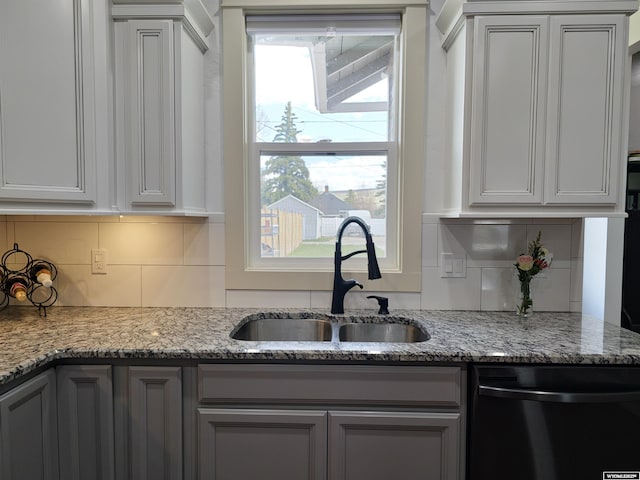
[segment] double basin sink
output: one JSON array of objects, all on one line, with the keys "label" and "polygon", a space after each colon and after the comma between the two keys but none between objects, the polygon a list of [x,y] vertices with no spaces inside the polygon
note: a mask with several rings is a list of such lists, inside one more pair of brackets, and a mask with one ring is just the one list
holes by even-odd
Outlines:
[{"label": "double basin sink", "polygon": [[354,317],[333,317],[325,315],[298,313],[266,313],[253,314],[245,318],[234,328],[230,335],[232,339],[248,341],[292,341],[315,342],[373,342],[396,343],[411,343],[427,341],[430,337],[429,333],[418,323],[406,317],[366,315]]}]

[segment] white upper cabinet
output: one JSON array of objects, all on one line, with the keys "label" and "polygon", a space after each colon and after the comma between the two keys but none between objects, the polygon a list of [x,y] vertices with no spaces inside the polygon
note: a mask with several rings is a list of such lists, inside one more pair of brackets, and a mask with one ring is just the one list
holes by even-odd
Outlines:
[{"label": "white upper cabinet", "polygon": [[200,1],[183,2],[167,5],[150,4],[141,1],[114,0],[112,12],[115,23],[115,44],[116,150],[118,178],[118,205],[122,212],[143,212],[151,214],[204,214],[205,212],[204,52],[208,49],[207,37],[214,25]]},{"label": "white upper cabinet", "polygon": [[618,199],[619,178],[626,159],[626,143],[623,139],[622,121],[625,67],[628,59],[627,48],[626,17],[622,15],[560,15],[551,18],[547,130],[547,164],[544,200],[550,204],[574,203],[579,204],[606,204],[615,205]]},{"label": "white upper cabinet", "polygon": [[[108,190],[97,183],[98,176],[108,177],[109,150],[107,30],[107,2],[88,0],[22,0],[0,2],[0,211],[52,211],[65,210],[88,211],[108,206]],[[103,185],[108,186],[108,178]]]},{"label": "white upper cabinet", "polygon": [[[443,45],[447,52],[447,146],[449,190],[445,214],[464,216],[567,216],[618,215],[624,212],[622,197],[626,156],[625,107],[628,85],[625,79],[630,59],[627,49],[628,14],[637,7],[637,2],[500,2],[499,11],[496,3],[482,2],[464,3],[449,0],[436,23],[445,35]],[[455,15],[451,1],[460,7]]]},{"label": "white upper cabinet", "polygon": [[472,111],[470,161],[470,203],[542,203],[542,175],[544,160],[544,125],[545,97],[542,93],[546,80],[546,58],[548,47],[548,18],[537,16],[502,16],[498,17],[477,17],[475,25],[474,76],[472,99]]}]

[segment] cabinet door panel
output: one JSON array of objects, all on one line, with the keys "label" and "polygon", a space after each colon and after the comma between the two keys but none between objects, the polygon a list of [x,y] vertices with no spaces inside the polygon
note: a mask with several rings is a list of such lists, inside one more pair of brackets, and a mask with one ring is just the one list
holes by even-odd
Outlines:
[{"label": "cabinet door panel", "polygon": [[132,20],[122,24],[117,25],[118,29],[126,29],[121,57],[126,58],[122,80],[125,106],[127,112],[120,133],[125,143],[125,168],[131,175],[127,178],[128,188],[128,200],[131,204],[166,205],[175,205],[175,116],[174,93],[174,41],[173,20]]},{"label": "cabinet door panel", "polygon": [[10,392],[0,397],[0,477],[4,480],[56,480],[58,476],[58,466],[55,371],[51,369],[41,375],[17,387]]},{"label": "cabinet door panel", "polygon": [[60,476],[66,480],[80,480],[84,479],[107,480],[114,480],[113,395],[110,366],[65,366],[57,368],[59,408],[59,441],[64,447],[60,452]]},{"label": "cabinet door panel", "polygon": [[326,411],[286,410],[198,409],[199,437],[199,479],[204,480],[280,480],[284,479],[309,480],[321,480],[326,478]]},{"label": "cabinet door panel", "polygon": [[568,16],[551,17],[551,41],[547,143],[548,165],[545,198],[548,203],[571,203],[614,204],[617,199],[617,186],[621,156],[621,129],[622,93],[626,52],[623,15],[596,15]]},{"label": "cabinet door panel", "polygon": [[459,475],[459,441],[460,415],[456,413],[368,412],[340,412],[330,411],[329,416],[329,480],[386,480],[393,478],[408,480],[457,480]]},{"label": "cabinet door panel", "polygon": [[0,2],[0,198],[18,200],[92,202],[96,201],[95,194],[94,110],[93,61],[93,27],[90,0],[57,0],[44,2],[37,0]]},{"label": "cabinet door panel", "polygon": [[475,25],[474,77],[470,159],[470,200],[471,204],[494,203],[540,203],[542,199],[542,170],[544,150],[543,136],[544,104],[544,81],[546,77],[547,21],[545,17],[506,17],[477,17]]},{"label": "cabinet door panel", "polygon": [[180,367],[129,367],[129,413],[130,453],[129,455],[131,478],[137,480],[153,480],[157,479],[178,480],[182,478],[182,402],[181,371]]}]

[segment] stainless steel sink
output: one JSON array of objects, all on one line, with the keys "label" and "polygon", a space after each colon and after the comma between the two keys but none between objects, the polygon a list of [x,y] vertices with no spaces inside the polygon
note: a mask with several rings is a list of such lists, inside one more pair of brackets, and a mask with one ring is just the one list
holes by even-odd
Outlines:
[{"label": "stainless steel sink", "polygon": [[331,321],[325,319],[309,318],[257,318],[250,320],[243,324],[234,332],[232,332],[231,337],[237,340],[260,341],[332,341],[332,325]]},{"label": "stainless steel sink", "polygon": [[428,334],[417,326],[398,323],[376,322],[378,323],[351,323],[342,325],[339,330],[339,340],[343,342],[374,342],[397,343],[406,343],[423,342],[430,338]]},{"label": "stainless steel sink", "polygon": [[429,333],[416,324],[411,323],[411,320],[401,317],[368,316],[344,318],[306,312],[300,313],[290,313],[265,312],[245,317],[230,334],[232,339],[246,341],[291,341],[314,342],[370,342],[393,343],[411,343],[427,341],[430,337]]}]

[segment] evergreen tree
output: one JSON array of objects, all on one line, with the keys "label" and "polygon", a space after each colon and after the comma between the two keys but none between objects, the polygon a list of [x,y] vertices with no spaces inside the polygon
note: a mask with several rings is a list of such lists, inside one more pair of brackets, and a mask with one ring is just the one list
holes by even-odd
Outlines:
[{"label": "evergreen tree", "polygon": [[[312,184],[309,177],[309,172],[303,159],[299,156],[290,156],[274,156],[268,159],[262,174],[262,189],[261,193],[263,205],[268,205],[290,194],[303,201],[307,202],[318,194],[318,190]],[[272,142],[297,143],[297,134],[302,133],[297,128],[295,123],[297,116],[293,113],[291,102],[287,102],[280,124],[276,128],[276,134]]]}]

